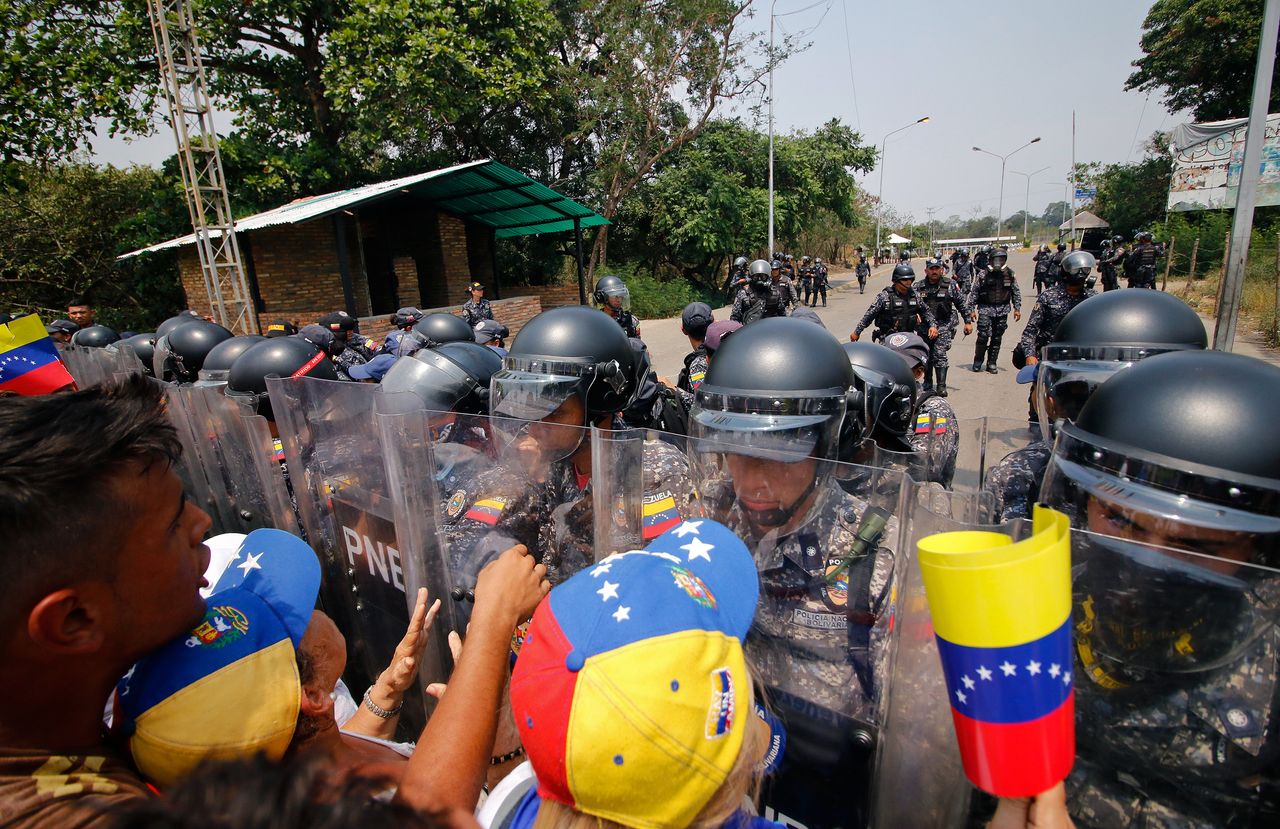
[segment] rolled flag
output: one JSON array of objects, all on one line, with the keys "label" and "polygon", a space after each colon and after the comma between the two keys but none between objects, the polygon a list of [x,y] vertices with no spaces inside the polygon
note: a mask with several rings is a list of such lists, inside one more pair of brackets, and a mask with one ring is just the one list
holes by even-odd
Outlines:
[{"label": "rolled flag", "polygon": [[1024,797],[1040,794],[1068,776],[1074,759],[1074,701],[1071,636],[1070,527],[1065,514],[1036,505],[1031,536],[1020,542],[997,532],[964,531],[935,534],[918,541],[918,554],[965,773],[974,785],[999,797]]}]

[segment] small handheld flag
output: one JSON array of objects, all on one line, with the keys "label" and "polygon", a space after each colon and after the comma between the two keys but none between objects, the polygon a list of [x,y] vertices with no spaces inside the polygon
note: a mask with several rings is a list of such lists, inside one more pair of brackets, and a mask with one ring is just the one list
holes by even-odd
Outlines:
[{"label": "small handheld flag", "polygon": [[37,316],[32,314],[0,326],[0,391],[15,392],[22,395],[35,395],[46,394],[73,384],[74,380],[60,358],[55,345]]},{"label": "small handheld flag", "polygon": [[1066,515],[1036,505],[1031,537],[1017,543],[1002,533],[969,531],[934,534],[917,542],[921,571],[932,616],[964,771],[974,785],[999,797],[1025,797],[1040,794],[1068,776],[1074,759],[1074,695],[1071,641],[1070,527]]}]

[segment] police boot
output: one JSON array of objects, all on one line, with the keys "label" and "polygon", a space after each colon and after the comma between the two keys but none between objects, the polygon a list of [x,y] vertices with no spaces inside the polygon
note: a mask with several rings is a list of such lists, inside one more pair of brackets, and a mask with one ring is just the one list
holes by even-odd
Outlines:
[{"label": "police boot", "polygon": [[993,342],[989,349],[987,357],[986,372],[994,374],[998,373],[997,362],[999,351],[999,342]]},{"label": "police boot", "polygon": [[982,365],[987,349],[987,343],[984,339],[979,339],[976,345],[974,357],[971,370],[976,373],[982,371]]},{"label": "police boot", "polygon": [[946,384],[947,374],[950,367],[936,367],[936,391],[939,396],[948,397],[948,389]]}]

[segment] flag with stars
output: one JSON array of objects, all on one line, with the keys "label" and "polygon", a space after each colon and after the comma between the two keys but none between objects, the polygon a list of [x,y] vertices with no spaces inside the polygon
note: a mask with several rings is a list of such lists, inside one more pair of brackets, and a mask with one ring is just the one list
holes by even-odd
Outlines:
[{"label": "flag with stars", "polygon": [[38,317],[33,314],[0,325],[0,391],[15,392],[22,395],[37,395],[49,393],[75,383],[57,352],[56,347]]},{"label": "flag with stars", "polygon": [[717,791],[736,762],[751,718],[749,679],[742,644],[754,616],[759,589],[756,569],[747,547],[726,527],[710,520],[682,521],[642,549],[614,555],[581,571],[553,589],[534,614],[511,678],[511,704],[523,743],[538,773],[538,793],[591,815],[634,826],[687,826]]},{"label": "flag with stars", "polygon": [[118,710],[134,761],[147,780],[166,787],[192,772],[203,760],[245,758],[261,752],[274,759],[282,757],[294,734],[301,696],[295,652],[311,619],[320,585],[320,564],[315,552],[298,537],[276,529],[259,529],[249,533],[227,563],[208,598],[205,616],[190,632],[141,659],[117,685]]},{"label": "flag with stars", "polygon": [[962,760],[968,778],[978,787],[1000,797],[1030,797],[1051,788],[1071,771],[1074,755],[1074,695],[1071,636],[1070,531],[1066,515],[1036,505],[1031,537],[1016,543],[1007,535],[993,532],[951,532],[932,535],[918,541],[918,552]]}]

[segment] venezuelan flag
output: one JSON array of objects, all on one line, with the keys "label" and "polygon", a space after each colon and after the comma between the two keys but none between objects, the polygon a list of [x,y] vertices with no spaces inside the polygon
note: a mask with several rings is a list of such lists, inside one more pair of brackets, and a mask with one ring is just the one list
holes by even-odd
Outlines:
[{"label": "venezuelan flag", "polygon": [[947,432],[947,418],[943,417],[935,417],[925,413],[921,413],[916,417],[915,432],[918,434],[924,434],[931,433],[943,434]]},{"label": "venezuelan flag", "polygon": [[682,521],[673,496],[665,491],[657,496],[650,498],[646,498],[642,508],[642,538],[646,541],[652,540],[678,524]]},{"label": "venezuelan flag", "polygon": [[1032,536],[1018,543],[1002,533],[965,531],[936,534],[918,541],[918,552],[959,746],[967,776],[975,785],[999,797],[1024,797],[1044,792],[1069,774],[1074,758],[1074,692],[1071,641],[1070,528],[1066,515],[1039,506],[1035,507]]},{"label": "venezuelan flag", "polygon": [[36,395],[50,393],[75,382],[58,355],[56,348],[38,317],[33,314],[12,321],[6,325],[0,325],[0,390],[26,395]]},{"label": "venezuelan flag", "polygon": [[465,514],[467,518],[491,525],[496,525],[506,505],[505,499],[478,499]]}]

